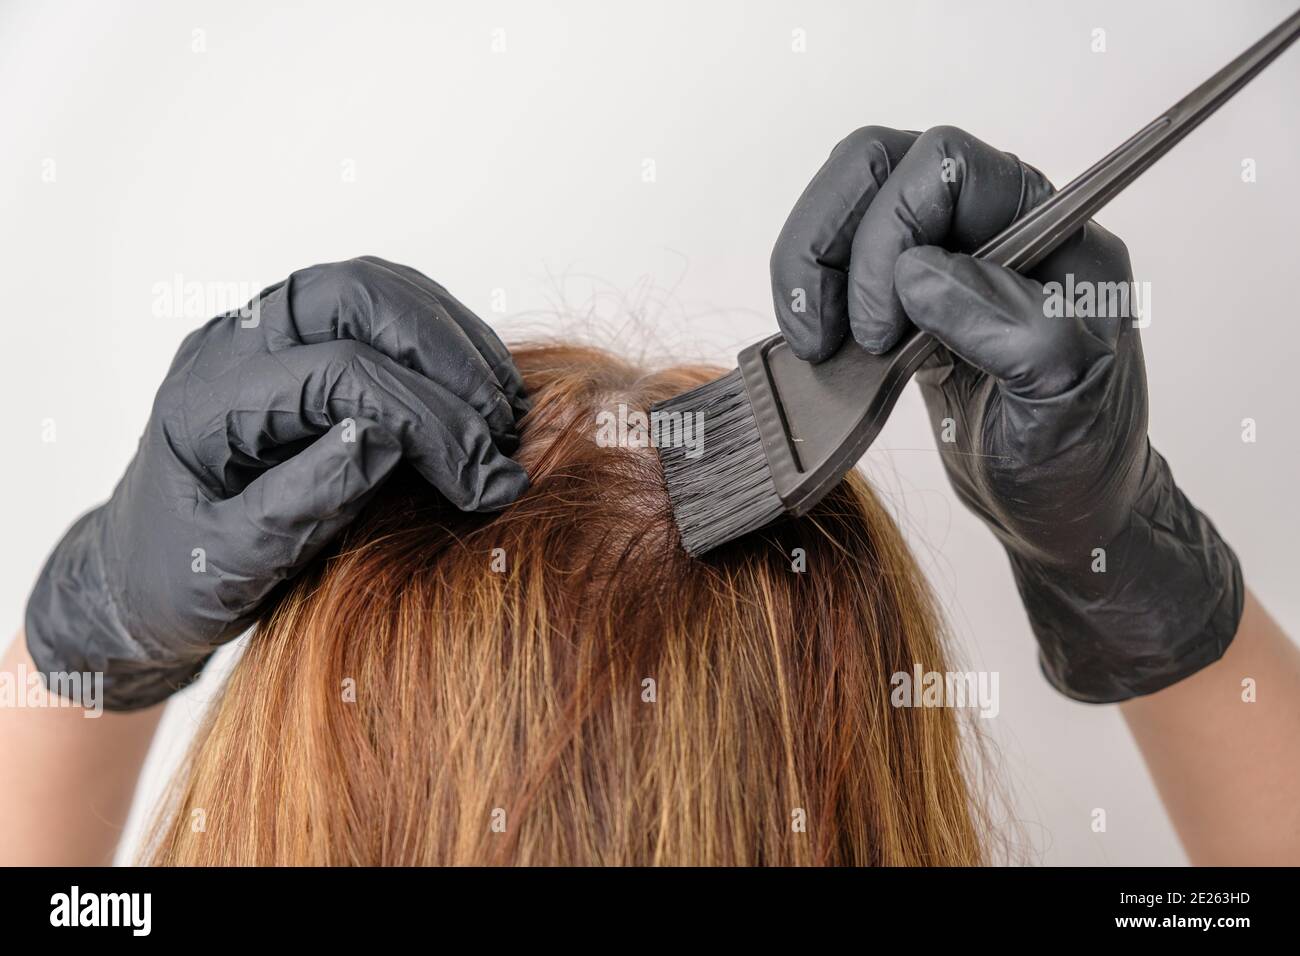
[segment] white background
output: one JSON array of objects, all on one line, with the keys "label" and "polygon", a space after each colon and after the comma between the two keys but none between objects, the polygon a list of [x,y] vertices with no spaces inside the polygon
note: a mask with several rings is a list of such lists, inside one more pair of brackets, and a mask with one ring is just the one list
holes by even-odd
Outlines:
[{"label": "white background", "polygon": [[[6,423],[0,616],[17,628],[27,592],[47,551],[72,519],[110,493],[140,434],[156,387],[181,337],[206,315],[155,315],[156,283],[224,281],[258,289],[307,264],[371,253],[421,267],[504,331],[587,332],[624,350],[732,364],[736,349],[774,329],[766,270],[771,244],[796,196],[836,142],[858,125],[958,125],[1038,166],[1061,185],[1286,17],[1290,2],[752,3],[4,3],[0,9],[0,291],[6,340],[0,392]],[[1249,584],[1292,634],[1300,634],[1297,582],[1296,309],[1300,50],[1293,49],[1098,217],[1129,244],[1138,280],[1152,283],[1151,326],[1144,334],[1151,386],[1151,433],[1185,489],[1239,551]],[[1033,860],[1092,864],[1177,863],[1184,859],[1116,709],[1068,703],[1045,685],[1002,550],[950,494],[913,388],[866,460],[867,471],[896,510],[941,597],[967,665],[1001,673],[1001,715],[983,724],[995,739]],[[212,685],[211,679],[174,702],[146,774],[142,802],[153,799]],[[1255,159],[1259,181],[1242,183],[1241,161]],[[1241,441],[1245,417],[1258,421],[1258,442]],[[1107,810],[1107,832],[1091,831],[1093,808]],[[806,30],[806,53],[792,52],[793,30]],[[1091,52],[1096,27],[1106,30],[1106,52]],[[493,290],[502,290],[508,315],[493,313]],[[643,182],[644,160],[654,160],[656,181]]]}]

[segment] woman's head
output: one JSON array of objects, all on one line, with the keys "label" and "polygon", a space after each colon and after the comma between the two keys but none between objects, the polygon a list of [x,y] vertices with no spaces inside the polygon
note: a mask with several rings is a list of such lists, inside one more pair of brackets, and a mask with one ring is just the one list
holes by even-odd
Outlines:
[{"label": "woman's head", "polygon": [[460,515],[411,475],[390,482],[333,551],[296,580],[253,635],[197,741],[153,850],[153,862],[232,864],[767,864],[974,863],[981,859],[975,806],[965,784],[957,722],[949,710],[890,706],[892,673],[946,669],[938,628],[922,580],[895,526],[860,477],[852,475],[811,513],[692,560],[681,551],[655,450],[596,441],[598,412],[641,409],[720,374],[715,368],[679,368],[650,374],[600,350],[564,345],[514,350],[533,399],[518,455],[533,479],[527,495],[497,516]]}]

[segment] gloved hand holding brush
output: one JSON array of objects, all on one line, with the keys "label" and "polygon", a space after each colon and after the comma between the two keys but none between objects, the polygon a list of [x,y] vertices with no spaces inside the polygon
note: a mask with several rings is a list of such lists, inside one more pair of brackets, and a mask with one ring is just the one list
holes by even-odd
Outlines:
[{"label": "gloved hand holding brush", "polygon": [[26,631],[31,656],[42,672],[104,672],[104,706],[126,711],[157,703],[191,679],[216,648],[247,628],[274,587],[295,573],[353,518],[403,458],[451,503],[465,510],[501,509],[528,487],[523,468],[506,457],[515,447],[515,418],[526,409],[521,380],[505,347],[485,324],[436,283],[413,269],[368,257],[301,270],[260,294],[255,310],[216,317],[185,339],[160,389],[136,456],[108,502],[78,519],[48,558],[27,606]]},{"label": "gloved hand holding brush", "polygon": [[[1237,558],[1209,521],[1181,493],[1166,462],[1148,443],[1146,382],[1127,250],[1120,240],[1091,222],[1031,270],[1030,277],[967,255],[1054,191],[1039,171],[955,128],[942,127],[920,134],[868,126],[841,142],[800,198],[778,240],[771,261],[774,299],[782,332],[799,357],[818,362],[833,354],[848,334],[870,352],[885,352],[915,323],[945,345],[918,374],[949,477],[961,499],[987,523],[1005,546],[1038,642],[1045,675],[1066,695],[1090,702],[1118,701],[1160,690],[1218,659],[1233,639],[1245,594]],[[1064,290],[1085,298],[1066,303]]]}]

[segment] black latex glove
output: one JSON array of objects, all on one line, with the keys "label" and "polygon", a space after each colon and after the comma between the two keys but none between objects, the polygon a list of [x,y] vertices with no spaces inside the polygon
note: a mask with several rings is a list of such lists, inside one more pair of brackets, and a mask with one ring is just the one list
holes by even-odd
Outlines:
[{"label": "black latex glove", "polygon": [[353,518],[400,461],[406,460],[456,507],[483,512],[504,507],[528,487],[524,470],[507,456],[516,446],[515,418],[527,408],[520,378],[505,347],[484,323],[436,283],[412,269],[367,257],[304,269],[260,294],[260,310],[217,317],[185,339],[158,393],[137,453],[108,502],[78,519],[49,557],[26,607],[26,633],[30,652],[41,672],[103,672],[105,707],[124,711],[157,703],[193,678],[216,648],[248,628],[273,587],[294,574]]},{"label": "black latex glove", "polygon": [[1077,294],[1091,283],[1132,282],[1128,253],[1122,241],[1090,222],[1026,276],[965,256],[1051,194],[1052,186],[1037,170],[957,129],[945,126],[920,134],[868,126],[842,141],[799,199],[775,247],[771,262],[774,299],[782,331],[798,356],[815,362],[831,356],[848,334],[871,352],[886,352],[914,323],[944,344],[918,375],[947,472],[959,497],[993,530],[1007,550],[1048,678],[1063,693],[1083,701],[1110,702],[1154,692],[1219,659],[1235,634],[1245,596],[1237,558],[1208,520],[1186,500],[1147,438],[1147,392],[1136,312],[1084,318],[1052,312],[1044,285],[1073,275]]}]

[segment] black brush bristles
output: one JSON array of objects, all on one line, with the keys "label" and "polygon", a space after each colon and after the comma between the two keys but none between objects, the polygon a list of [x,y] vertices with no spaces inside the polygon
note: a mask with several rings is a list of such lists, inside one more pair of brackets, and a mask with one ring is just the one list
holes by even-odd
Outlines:
[{"label": "black brush bristles", "polygon": [[[785,510],[773,480],[769,464],[740,369],[654,406],[651,413],[671,422],[681,421],[677,416],[695,415],[696,436],[703,438],[695,448],[679,442],[660,442],[657,447],[676,522],[685,550],[694,557],[776,520]],[[681,434],[681,429],[660,429],[659,434]]]}]

